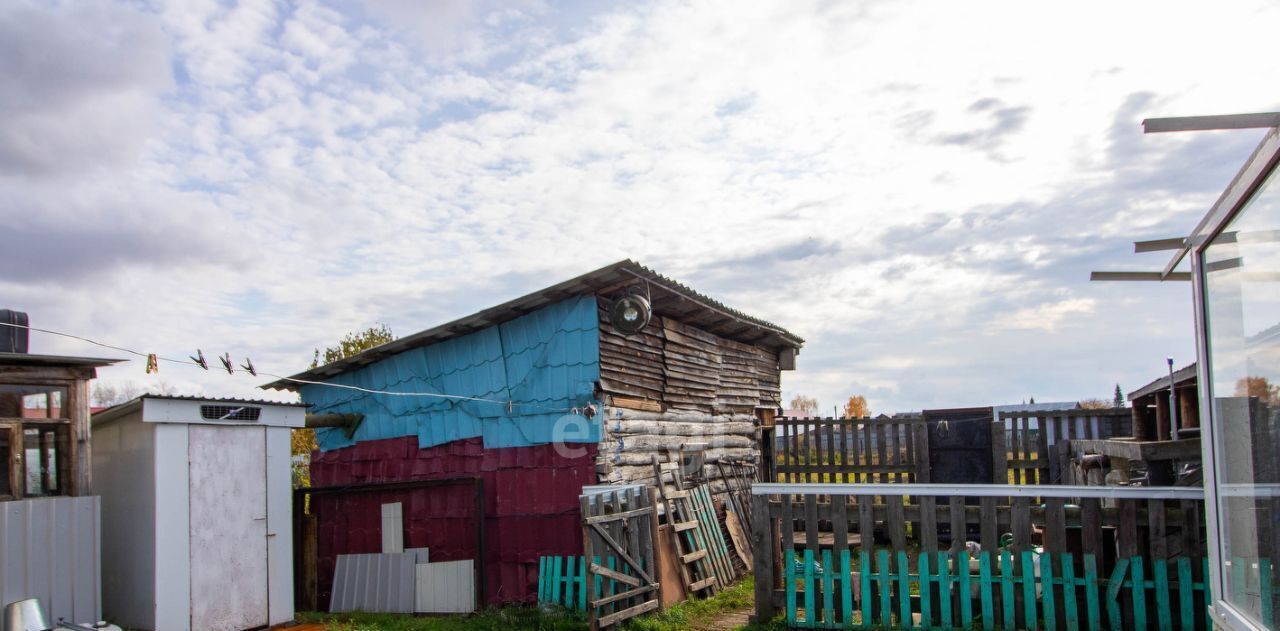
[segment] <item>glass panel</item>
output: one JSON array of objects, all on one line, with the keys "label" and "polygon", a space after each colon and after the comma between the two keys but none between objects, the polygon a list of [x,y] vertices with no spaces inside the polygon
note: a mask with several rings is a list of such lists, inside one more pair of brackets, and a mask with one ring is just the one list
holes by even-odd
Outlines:
[{"label": "glass panel", "polygon": [[1223,573],[1227,594],[1219,595],[1261,624],[1264,610],[1271,611],[1279,602],[1263,604],[1263,599],[1276,599],[1273,584],[1280,552],[1280,474],[1277,470],[1277,452],[1280,447],[1280,314],[1280,189],[1274,171],[1249,203],[1207,247],[1201,260],[1205,284],[1206,314],[1219,486]]},{"label": "glass panel", "polygon": [[0,496],[12,496],[13,493],[10,480],[11,466],[13,453],[11,445],[11,430],[6,427],[0,427]]},{"label": "glass panel", "polygon": [[42,419],[46,418],[63,419],[69,418],[67,388],[61,386],[0,384],[0,418],[15,418]]},{"label": "glass panel", "polygon": [[23,436],[25,495],[29,497],[56,495],[63,494],[62,482],[69,464],[65,457],[69,427],[65,425],[52,425],[50,426],[28,426],[23,429]]}]

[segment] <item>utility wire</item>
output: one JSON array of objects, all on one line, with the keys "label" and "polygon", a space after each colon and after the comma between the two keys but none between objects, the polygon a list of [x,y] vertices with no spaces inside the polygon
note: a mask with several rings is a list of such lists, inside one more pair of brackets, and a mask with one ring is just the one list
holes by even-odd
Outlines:
[{"label": "utility wire", "polygon": [[[255,374],[293,383],[338,388],[378,395],[423,397],[443,399],[494,403],[511,407],[519,406],[542,409],[552,412],[578,412],[579,408],[556,408],[533,403],[520,403],[507,400],[429,392],[410,392],[378,390],[343,384],[299,379],[257,370]],[[158,360],[201,368],[207,370],[209,369],[190,359],[175,359],[138,351],[101,342],[82,336],[32,326],[1,322],[0,325],[18,329],[24,329],[74,339],[98,346],[134,355],[139,357],[148,358],[154,355]]]}]

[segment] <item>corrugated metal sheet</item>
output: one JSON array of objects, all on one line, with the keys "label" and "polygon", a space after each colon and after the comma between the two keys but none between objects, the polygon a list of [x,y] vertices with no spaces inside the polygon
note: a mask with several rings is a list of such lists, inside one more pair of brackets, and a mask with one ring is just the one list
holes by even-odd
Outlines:
[{"label": "corrugated metal sheet", "polygon": [[[313,485],[322,486],[474,476],[482,478],[485,492],[485,594],[488,604],[535,601],[537,590],[537,563],[540,556],[581,554],[581,534],[577,496],[584,485],[595,484],[595,445],[582,445],[582,455],[572,458],[558,452],[554,445],[485,450],[479,437],[418,450],[414,437],[363,442],[353,447],[315,454],[312,464]],[[329,592],[336,555],[374,552],[381,549],[381,505],[393,502],[403,503],[405,547],[429,547],[431,561],[451,561],[477,558],[474,491],[470,485],[451,485],[417,490],[313,497],[311,506],[318,520],[318,574],[321,602]]]},{"label": "corrugated metal sheet", "polygon": [[[434,398],[376,395],[352,390],[312,385],[300,387],[303,401],[314,405],[312,412],[361,413],[366,417],[351,440],[338,428],[318,429],[317,436],[321,449],[327,451],[364,441],[415,435],[420,446],[427,447],[482,436],[484,446],[498,448],[538,445],[552,442],[555,423],[565,413],[557,411],[590,403],[595,382],[599,379],[598,322],[594,296],[580,296],[553,304],[513,320],[431,345],[410,349],[359,369],[329,378],[329,382],[378,390],[439,393],[512,401],[512,407],[497,403]],[[583,418],[585,431],[563,439],[567,442],[599,443],[600,426]]]},{"label": "corrugated metal sheet", "polygon": [[337,556],[330,608],[331,612],[358,611],[392,613],[412,613],[414,609],[417,553],[405,552],[396,554],[350,554]]},{"label": "corrugated metal sheet", "polygon": [[38,598],[49,621],[64,619],[75,622],[92,622],[101,619],[100,566],[100,500],[97,496],[48,498],[0,502],[0,604],[31,598]]},{"label": "corrugated metal sheet", "polygon": [[423,564],[416,565],[417,579],[416,584],[415,613],[468,613],[476,611],[474,590],[475,582],[475,566],[473,560],[458,561]]}]

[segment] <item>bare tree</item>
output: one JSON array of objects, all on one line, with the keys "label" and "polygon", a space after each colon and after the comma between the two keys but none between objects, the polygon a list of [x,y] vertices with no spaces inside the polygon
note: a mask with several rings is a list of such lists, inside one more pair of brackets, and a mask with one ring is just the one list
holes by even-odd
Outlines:
[{"label": "bare tree", "polygon": [[158,380],[147,383],[141,383],[131,380],[117,382],[93,381],[90,398],[93,405],[97,407],[108,407],[129,401],[144,394],[165,395],[172,395],[177,394],[178,388],[170,383]]}]

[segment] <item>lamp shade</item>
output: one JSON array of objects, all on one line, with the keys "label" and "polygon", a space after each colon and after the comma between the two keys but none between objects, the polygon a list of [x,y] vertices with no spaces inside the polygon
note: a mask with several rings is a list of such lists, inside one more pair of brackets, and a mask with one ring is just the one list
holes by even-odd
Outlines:
[{"label": "lamp shade", "polygon": [[610,309],[610,324],[623,335],[630,335],[640,332],[651,321],[652,313],[648,299],[641,295],[635,294],[629,294],[616,301]]}]

